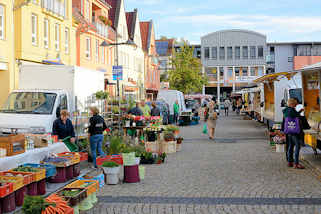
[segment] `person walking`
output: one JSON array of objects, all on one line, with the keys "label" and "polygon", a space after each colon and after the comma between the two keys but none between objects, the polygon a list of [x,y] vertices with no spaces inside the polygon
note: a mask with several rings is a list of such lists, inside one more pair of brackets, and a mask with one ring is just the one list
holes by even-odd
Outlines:
[{"label": "person walking", "polygon": [[229,110],[231,103],[229,99],[226,99],[224,102],[224,103],[225,116],[228,116],[229,114]]},{"label": "person walking", "polygon": [[[299,163],[299,156],[301,144],[301,141],[300,136],[302,132],[302,124],[300,119],[301,115],[300,114],[302,110],[299,112],[296,111],[297,102],[295,99],[291,98],[288,101],[288,107],[286,107],[283,111],[283,121],[282,125],[283,131],[287,136],[288,149],[287,154],[288,167],[293,167],[297,169],[304,169],[305,167],[300,164]],[[293,152],[294,154],[294,160],[293,157]]]},{"label": "person walking", "polygon": [[177,99],[173,106],[174,112],[174,123],[177,124],[178,122],[179,111],[180,107],[178,103],[178,101]]},{"label": "person walking", "polygon": [[104,138],[103,133],[104,131],[107,127],[103,117],[99,116],[99,111],[97,107],[90,107],[90,111],[92,115],[92,116],[89,120],[89,128],[88,133],[89,131],[90,146],[94,167],[97,168],[96,160],[97,154],[97,149],[98,151],[99,156],[105,156],[105,154],[102,149],[102,145]]},{"label": "person walking", "polygon": [[218,115],[217,117],[217,112],[215,110],[215,104],[212,100],[209,104],[209,106],[207,112],[207,124],[209,136],[209,139],[213,140],[215,135],[216,122]]}]

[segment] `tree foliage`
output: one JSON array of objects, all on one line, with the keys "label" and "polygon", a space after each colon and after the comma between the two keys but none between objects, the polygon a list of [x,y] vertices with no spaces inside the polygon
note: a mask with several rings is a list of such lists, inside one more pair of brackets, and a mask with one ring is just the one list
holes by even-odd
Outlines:
[{"label": "tree foliage", "polygon": [[181,91],[185,94],[189,94],[195,92],[201,92],[203,85],[206,85],[208,81],[206,74],[202,74],[201,67],[201,63],[200,59],[193,57],[194,47],[191,47],[185,43],[181,46],[180,51],[176,52],[174,57],[170,60],[173,67],[173,69],[169,71],[169,81],[171,89],[175,89]]}]

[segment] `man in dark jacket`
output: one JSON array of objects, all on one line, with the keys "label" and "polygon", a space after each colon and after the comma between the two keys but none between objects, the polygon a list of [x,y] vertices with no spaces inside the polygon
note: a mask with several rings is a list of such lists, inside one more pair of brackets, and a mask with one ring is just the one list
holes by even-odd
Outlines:
[{"label": "man in dark jacket", "polygon": [[74,128],[72,124],[72,122],[69,118],[69,112],[65,110],[62,110],[60,113],[60,118],[56,119],[53,124],[52,133],[52,135],[57,135],[59,140],[66,139],[64,138],[71,137],[69,142],[74,143],[75,141],[75,135]]},{"label": "man in dark jacket", "polygon": [[[288,167],[293,167],[297,169],[304,169],[304,165],[303,167],[299,162],[299,154],[301,145],[301,141],[300,136],[302,129],[301,125],[300,124],[300,129],[301,129],[299,134],[287,134],[287,140],[288,148],[287,153]],[[300,119],[301,115],[299,114],[302,112],[297,112],[295,108],[298,104],[296,100],[292,98],[288,100],[288,107],[286,107],[283,111],[283,131],[285,131],[287,125],[285,123],[286,118],[296,118]],[[293,151],[294,153],[294,165],[293,162]],[[295,152],[294,151],[294,146],[295,148]]]},{"label": "man in dark jacket", "polygon": [[139,107],[139,103],[140,102],[136,101],[136,106],[133,108],[129,110],[128,114],[136,116],[142,116],[143,114],[143,113]]},{"label": "man in dark jacket", "polygon": [[152,102],[151,106],[152,106],[151,112],[151,116],[160,116],[160,110],[157,106],[155,102]]}]

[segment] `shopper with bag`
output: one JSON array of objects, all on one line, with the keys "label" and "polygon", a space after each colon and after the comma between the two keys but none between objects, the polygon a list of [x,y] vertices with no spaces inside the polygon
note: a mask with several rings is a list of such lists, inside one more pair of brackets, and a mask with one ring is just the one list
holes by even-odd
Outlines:
[{"label": "shopper with bag", "polygon": [[[283,110],[283,130],[284,132],[287,136],[287,140],[288,146],[287,155],[288,167],[293,167],[297,169],[304,169],[304,165],[303,167],[299,162],[299,154],[301,145],[301,141],[302,125],[300,112],[297,112],[296,109],[295,109],[298,103],[295,99],[292,98],[288,100],[288,107]],[[293,152],[294,154],[294,161],[293,158]]]},{"label": "shopper with bag", "polygon": [[209,139],[213,140],[215,135],[216,121],[218,116],[216,111],[215,110],[215,104],[212,100],[209,104],[207,116],[207,125],[209,137]]}]

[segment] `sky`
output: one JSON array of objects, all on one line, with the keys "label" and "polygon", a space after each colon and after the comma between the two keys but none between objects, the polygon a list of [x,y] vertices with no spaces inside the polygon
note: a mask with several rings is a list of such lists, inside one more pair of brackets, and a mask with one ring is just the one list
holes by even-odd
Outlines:
[{"label": "sky", "polygon": [[219,30],[234,29],[244,29],[256,31],[265,34],[268,42],[321,41],[321,0],[201,0],[124,0],[126,11],[131,11],[137,7],[140,21],[153,20],[155,28],[156,38],[162,36],[187,39],[192,44],[200,44],[200,38],[208,34]]}]

